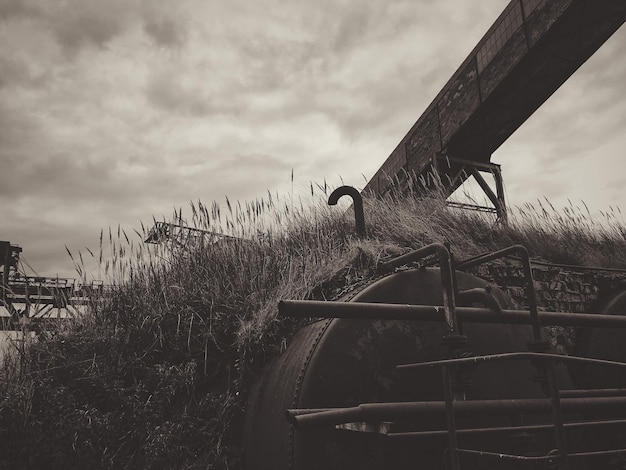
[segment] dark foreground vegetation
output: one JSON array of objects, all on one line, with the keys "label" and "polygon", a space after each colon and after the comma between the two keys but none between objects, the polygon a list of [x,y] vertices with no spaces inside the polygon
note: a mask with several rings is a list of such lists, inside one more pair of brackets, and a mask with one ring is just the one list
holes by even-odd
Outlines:
[{"label": "dark foreground vegetation", "polygon": [[[0,468],[120,469],[124,468],[235,469],[241,466],[240,441],[246,394],[251,382],[264,363],[284,349],[297,325],[277,318],[276,304],[279,299],[330,299],[339,295],[345,286],[367,280],[379,260],[437,241],[449,241],[456,255],[461,258],[519,243],[527,246],[532,256],[560,263],[626,268],[626,232],[619,213],[604,214],[602,223],[594,222],[584,207],[556,211],[547,203],[524,207],[506,228],[485,217],[447,209],[442,199],[405,196],[364,200],[368,235],[361,241],[354,236],[352,217],[320,204],[312,209],[295,208],[293,202],[271,199],[227,207],[192,205],[190,225],[238,236],[210,244],[196,239],[155,248],[131,242],[125,233],[105,234],[95,260],[100,259],[114,287],[108,295],[94,301],[91,314],[50,327],[25,344],[17,342],[0,370]],[[79,272],[85,268],[77,262]]]}]

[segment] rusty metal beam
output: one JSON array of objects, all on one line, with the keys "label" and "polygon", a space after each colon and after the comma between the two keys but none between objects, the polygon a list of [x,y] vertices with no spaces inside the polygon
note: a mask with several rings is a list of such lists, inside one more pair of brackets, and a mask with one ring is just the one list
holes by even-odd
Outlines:
[{"label": "rusty metal beam", "polygon": [[[346,302],[315,301],[281,300],[278,305],[279,314],[295,318],[331,318],[401,320],[414,321],[445,321],[443,306],[433,306],[356,302],[352,303]],[[576,313],[539,311],[538,315],[542,325],[563,326],[578,326],[615,328],[613,327],[626,328],[626,316],[610,315],[591,313]],[[503,309],[499,315],[488,308],[455,306],[455,313],[462,322],[486,323],[531,324],[531,314],[525,310],[513,310]]]},{"label": "rusty metal beam", "polygon": [[[367,403],[352,407],[340,408],[302,414],[300,410],[287,410],[287,418],[300,429],[334,426],[346,423],[369,421],[403,421],[433,416],[444,418],[447,405],[442,401],[424,401],[415,402]],[[508,415],[512,413],[550,413],[552,409],[551,399],[501,399],[499,400],[478,400],[456,401],[452,403],[455,414],[459,416],[486,416]],[[610,411],[618,414],[626,412],[626,397],[587,397],[583,398],[562,398],[561,407],[564,412],[603,412]]]}]

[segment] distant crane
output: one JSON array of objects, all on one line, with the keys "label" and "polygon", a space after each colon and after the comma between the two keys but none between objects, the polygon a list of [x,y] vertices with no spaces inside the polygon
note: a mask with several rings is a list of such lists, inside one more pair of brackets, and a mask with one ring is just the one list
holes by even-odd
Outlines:
[{"label": "distant crane", "polygon": [[155,222],[155,224],[150,230],[144,241],[145,243],[154,244],[158,244],[169,243],[178,246],[186,246],[190,243],[199,243],[212,244],[225,239],[235,239],[235,237],[207,230],[190,227],[180,224],[164,222]]}]

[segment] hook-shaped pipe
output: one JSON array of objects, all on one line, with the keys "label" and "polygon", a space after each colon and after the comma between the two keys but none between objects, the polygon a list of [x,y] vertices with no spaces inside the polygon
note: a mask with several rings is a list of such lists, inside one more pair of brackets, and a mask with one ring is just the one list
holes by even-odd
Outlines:
[{"label": "hook-shaped pipe", "polygon": [[353,204],[355,216],[356,231],[359,236],[365,236],[365,221],[362,197],[358,190],[350,186],[341,186],[334,190],[329,197],[328,201],[328,205],[336,205],[339,199],[343,196],[348,195],[353,199]]}]

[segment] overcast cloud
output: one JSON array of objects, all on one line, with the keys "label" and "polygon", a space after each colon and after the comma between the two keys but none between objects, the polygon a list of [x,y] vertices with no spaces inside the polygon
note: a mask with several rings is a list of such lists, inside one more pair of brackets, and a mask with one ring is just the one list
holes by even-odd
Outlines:
[{"label": "overcast cloud", "polygon": [[[505,0],[337,1],[210,1],[70,0],[62,2],[0,0],[0,238],[22,246],[26,260],[42,275],[74,276],[64,245],[74,250],[97,247],[100,229],[119,225],[130,230],[170,214],[175,207],[187,208],[189,201],[247,200],[265,196],[267,190],[289,193],[293,168],[296,188],[308,187],[309,181],[364,186],[364,177],[371,177],[509,1]],[[610,204],[626,207],[624,162],[626,102],[623,98],[626,80],[626,31],[622,27],[491,159],[502,164],[509,203],[518,205],[546,196],[556,205],[582,199],[593,209],[605,209]]]}]

